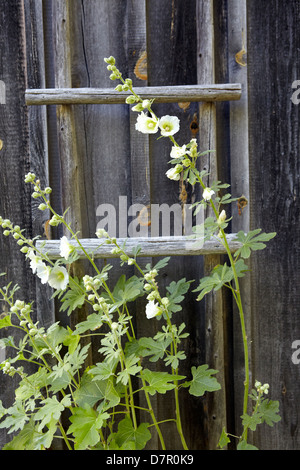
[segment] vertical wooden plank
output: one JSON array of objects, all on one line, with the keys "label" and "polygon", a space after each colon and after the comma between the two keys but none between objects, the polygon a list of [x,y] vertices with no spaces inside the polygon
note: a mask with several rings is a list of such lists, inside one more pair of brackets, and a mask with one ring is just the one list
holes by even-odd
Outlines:
[{"label": "vertical wooden plank", "polygon": [[[230,103],[230,151],[231,173],[231,192],[234,197],[244,196],[249,200],[249,159],[248,116],[248,80],[247,57],[247,13],[246,2],[234,0],[228,3],[228,60],[229,82],[237,81],[242,84],[242,96],[238,103]],[[235,432],[238,436],[242,431],[240,418],[243,408],[243,396],[245,372],[243,344],[238,311],[234,303],[233,310],[234,386],[236,427]],[[250,276],[245,276],[240,283],[248,342],[250,364],[250,384],[251,382],[251,371],[252,323],[250,302],[251,298],[250,291],[251,287]],[[249,230],[249,207],[246,207],[239,215],[237,204],[232,207],[232,214],[233,218],[231,228],[233,233],[237,233],[242,229],[246,234]]]},{"label": "vertical wooden plank", "polygon": [[[46,105],[47,121],[47,140],[49,159],[48,157],[49,177],[49,185],[53,190],[51,196],[51,205],[57,213],[62,213],[61,182],[61,173],[58,143],[58,132],[56,110],[56,105]],[[42,1],[43,15],[43,37],[45,72],[44,70],[45,77],[44,79],[46,88],[55,88],[55,54],[54,50],[55,36],[53,16],[53,0]],[[51,227],[50,236],[56,239],[63,235],[61,226],[57,227]]]},{"label": "vertical wooden plank", "polygon": [[[82,175],[82,165],[76,147],[74,118],[73,113],[73,106],[61,105],[57,107],[57,119],[60,159],[61,165],[62,205],[64,212],[68,207],[69,210],[66,216],[66,221],[72,225],[74,232],[80,232],[84,236],[82,232],[83,228],[87,225],[87,216],[83,208],[85,199],[83,190],[80,179]],[[70,33],[71,29],[70,18],[70,7],[69,2],[53,1],[54,14],[53,16],[55,36],[55,80],[57,88],[72,87],[71,74],[71,40]]]},{"label": "vertical wooden plank", "polygon": [[[81,210],[86,216],[82,231],[85,237],[95,237],[97,225],[106,215],[103,211],[105,206],[112,210],[116,220],[116,233],[111,233],[111,227],[106,227],[112,236],[118,236],[120,231],[119,220],[121,216],[126,218],[127,206],[131,204],[130,134],[129,115],[129,106],[123,105],[89,105],[73,107],[73,113],[75,130],[73,136],[76,146],[80,168],[77,173],[80,178],[81,198]],[[115,0],[108,2],[74,0],[70,3],[71,39],[71,82],[73,87],[109,87],[113,88],[117,85],[108,78],[110,74],[103,59],[111,55],[115,56],[119,67],[126,77],[128,72],[127,55],[127,37],[125,33],[128,27],[126,19],[127,13],[127,3],[120,0]],[[112,289],[123,271],[127,276],[132,275],[132,268],[123,268],[121,273],[119,260],[110,260],[109,264],[113,265],[114,269],[110,270],[108,284]],[[99,359],[99,342],[96,338],[92,343],[92,359],[94,363]],[[94,274],[89,265],[84,264],[85,273]],[[98,260],[97,265],[101,269],[106,260]]]},{"label": "vertical wooden plank", "polygon": [[[224,425],[229,433],[236,435],[235,428],[235,416],[236,398],[234,394],[234,350],[233,345],[234,331],[240,331],[239,325],[237,330],[233,326],[235,315],[233,314],[234,306],[231,292],[227,289],[222,289],[222,295],[224,339],[224,386],[226,405],[226,421],[224,421]],[[230,45],[229,38],[228,0],[214,1],[214,39],[215,69],[215,83],[229,83],[229,49]],[[216,103],[216,127],[218,178],[221,182],[231,183],[231,148],[230,135],[231,131],[230,120],[230,102],[223,102],[221,103]],[[230,218],[232,213],[232,206],[225,206],[227,217]],[[227,231],[228,233],[232,232],[232,228],[229,223]],[[232,442],[228,447],[228,449],[236,448]],[[224,255],[221,261],[225,261]]]},{"label": "vertical wooden plank", "polygon": [[[28,237],[32,237],[32,221],[30,188],[24,184],[24,175],[30,170],[29,139],[28,114],[25,104],[24,92],[27,86],[26,79],[26,52],[24,2],[20,0],[13,1],[5,0],[0,3],[0,16],[1,20],[0,41],[1,56],[0,61],[0,78],[5,84],[6,91],[5,104],[0,104],[0,138],[3,142],[3,146],[0,152],[0,213],[3,218],[8,218],[14,223],[24,228]],[[35,300],[35,281],[25,260],[12,237],[4,237],[1,229],[0,234],[0,272],[6,272],[7,276],[1,278],[1,286],[11,281],[20,285],[18,296],[27,301]],[[13,392],[18,382],[16,377],[12,378],[1,374],[0,397],[5,407],[11,406],[14,396]],[[7,434],[6,430],[0,429],[0,448],[13,437]],[[12,350],[2,351],[2,358],[13,354]],[[10,332],[0,331],[7,336]]]},{"label": "vertical wooden plank", "polygon": [[[197,44],[196,21],[196,2],[166,1],[147,1],[147,24],[148,82],[149,86],[197,84],[197,65],[196,56]],[[199,194],[179,182],[169,181],[164,174],[169,168],[168,162],[170,158],[171,142],[167,139],[161,139],[157,141],[156,136],[150,136],[150,160],[151,204],[168,204],[171,208],[173,204],[191,203],[198,199]],[[186,330],[190,335],[182,346],[187,355],[186,361],[182,366],[181,372],[190,376],[190,368],[204,363],[205,357],[203,318],[202,306],[196,302],[194,294],[190,292],[183,304],[183,310],[174,316],[174,320],[178,325],[183,322],[186,324]],[[204,418],[203,401],[192,397],[181,389],[181,413],[185,437],[190,449],[204,449],[207,444],[207,437],[204,432]],[[180,131],[174,136],[180,145],[188,142],[193,137],[197,137],[199,117],[197,104],[192,104],[184,109],[177,102],[171,105],[157,104],[154,108],[160,117],[167,114],[179,116],[180,121]],[[194,258],[184,259],[175,257],[170,260],[169,264],[164,270],[160,285],[162,293],[170,282],[179,280],[184,277],[188,280],[201,278],[202,269],[200,260]],[[181,445],[175,426],[169,423],[164,425],[167,448],[180,449]],[[168,418],[173,413],[174,407],[173,401],[168,401],[158,399],[158,409],[162,417]],[[196,125],[191,129],[191,123]]]},{"label": "vertical wooden plank", "polygon": [[[226,398],[224,366],[224,314],[222,292],[218,292],[207,295],[205,300],[206,330],[206,363],[213,368],[219,370],[218,380],[222,388],[216,393],[207,395],[207,410],[206,431],[209,438],[208,449],[216,449],[221,434],[222,428],[226,422]],[[215,83],[214,26],[214,16],[213,1],[199,0],[197,4],[198,60],[198,84]],[[200,151],[217,150],[216,113],[216,103],[201,103],[199,107],[199,122],[201,123],[199,131]],[[218,180],[218,165],[216,153],[212,153],[203,159],[203,168],[207,169],[210,174],[205,183],[209,186],[212,181]],[[209,273],[221,260],[219,256],[205,256],[205,273]]]},{"label": "vertical wooden plank", "polygon": [[[77,149],[82,166],[83,186],[85,202],[85,210],[88,215],[86,222],[86,230],[87,236],[94,236],[97,224],[104,216],[96,211],[101,204],[111,204],[116,211],[117,221],[117,236],[119,229],[118,223],[119,219],[119,196],[126,197],[129,205],[131,200],[130,177],[129,109],[128,105],[77,106],[74,111],[76,130]],[[71,3],[72,27],[72,59],[71,70],[73,87],[87,86],[92,87],[107,87],[114,88],[117,84],[111,81],[103,59],[111,55],[115,56],[119,67],[126,77],[128,73],[127,33],[130,29],[125,20],[127,13],[127,2],[116,0],[108,2],[101,2],[94,0],[83,2],[77,0]]]},{"label": "vertical wooden plank", "polygon": [[[149,149],[149,135],[138,132],[135,128],[138,113],[130,111],[129,119],[130,123],[131,195],[131,205],[137,204],[146,207],[139,219],[144,225],[139,228],[151,237],[151,223],[147,226],[148,221],[146,219],[151,217],[150,204],[151,204],[150,195],[150,172]],[[146,7],[146,0],[130,0],[126,3],[128,7],[126,20],[128,27],[127,31],[128,63],[128,77],[132,79],[133,86],[142,87],[148,85],[147,48]],[[154,336],[157,332],[157,322],[154,321],[150,322],[145,317],[146,298],[141,298],[136,300],[134,307],[134,323],[136,330],[137,337],[145,337]],[[148,443],[146,449],[150,450],[160,449],[159,438],[154,427],[150,429],[152,433],[152,438]],[[148,408],[144,393],[140,393],[136,398],[140,407]],[[139,258],[139,265],[143,270],[148,263],[152,264],[152,258]],[[148,422],[149,418],[148,413],[140,410],[139,415],[140,422]],[[157,403],[156,396],[151,397],[151,405],[157,417]],[[146,365],[152,370],[156,370],[156,364],[150,363]],[[145,222],[142,222],[142,216],[146,216]],[[138,271],[134,274],[139,275]],[[131,214],[135,216],[138,214]]]},{"label": "vertical wooden plank", "polygon": [[[65,216],[66,221],[71,227],[73,232],[78,234],[79,238],[87,236],[85,231],[88,224],[88,214],[86,210],[86,195],[84,190],[83,177],[83,162],[78,153],[75,136],[76,130],[74,112],[73,106],[65,105],[61,105],[57,107],[57,127],[58,143],[61,171],[61,188],[62,201],[61,203],[63,211],[69,210]],[[71,22],[70,3],[53,0],[53,14],[55,46],[55,82],[57,88],[72,87],[71,62],[71,34],[72,26]],[[86,303],[82,308],[78,309],[69,317],[60,313],[58,306],[57,307],[56,317],[63,324],[70,324],[71,327],[84,320],[89,312]],[[86,269],[87,261],[83,260],[77,262],[72,265],[72,275],[81,278],[86,274]],[[89,348],[89,354],[86,360],[86,365],[90,364],[92,360],[92,352]],[[67,237],[71,236],[67,230],[63,230]]]},{"label": "vertical wooden plank", "polygon": [[300,107],[291,100],[293,92],[292,83],[300,78],[299,54],[300,46],[300,6],[298,1],[282,2],[271,0],[266,10],[264,3],[247,1],[248,32],[249,137],[250,151],[250,228],[260,227],[267,232],[277,231],[277,236],[263,252],[257,252],[252,258],[251,286],[252,342],[253,378],[270,384],[269,399],[280,400],[280,414],[283,419],[272,428],[263,425],[255,435],[255,443],[260,449],[293,450],[299,448],[299,423],[300,409],[299,400],[300,368],[292,360],[293,349],[291,344],[300,338],[299,295],[299,283],[300,265],[299,250],[300,236],[299,215],[300,211],[299,198]]},{"label": "vertical wooden plank", "polygon": [[[45,86],[45,64],[44,57],[43,18],[43,4],[42,0],[35,1],[31,0],[25,0],[25,26],[27,57],[27,88],[41,88]],[[48,144],[47,123],[47,111],[45,106],[28,107],[29,133],[30,157],[30,170],[34,172],[39,178],[43,187],[49,186]],[[49,286],[41,284],[40,280],[36,278],[37,287],[36,298],[36,304],[37,318],[41,326],[49,327],[54,322],[54,307],[53,303],[50,299],[52,292]],[[38,207],[40,200],[32,199],[32,231],[35,237],[38,235],[45,238],[44,226],[49,216],[49,211],[40,211]]]}]

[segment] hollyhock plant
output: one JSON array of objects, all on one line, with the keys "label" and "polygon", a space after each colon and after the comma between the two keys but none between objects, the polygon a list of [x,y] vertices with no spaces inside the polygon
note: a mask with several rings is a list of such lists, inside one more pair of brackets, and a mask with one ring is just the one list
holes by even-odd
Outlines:
[{"label": "hollyhock plant", "polygon": [[[47,302],[32,302],[16,299],[17,286],[0,286],[0,301],[5,304],[0,317],[1,340],[0,347],[5,348],[5,358],[0,364],[0,371],[9,376],[19,376],[13,404],[7,408],[0,402],[0,428],[15,436],[4,446],[4,450],[39,450],[52,449],[52,442],[57,439],[69,450],[131,451],[144,449],[152,437],[161,451],[167,451],[167,446],[164,436],[171,428],[178,433],[182,449],[189,450],[181,420],[180,398],[202,397],[221,388],[215,376],[219,372],[206,364],[189,366],[181,364],[187,357],[186,351],[188,347],[183,300],[187,294],[192,298],[193,293],[188,292],[193,282],[184,278],[167,283],[168,276],[161,282],[159,276],[169,262],[169,258],[162,258],[157,251],[156,262],[140,263],[141,246],[129,247],[126,240],[115,238],[103,229],[96,230],[97,244],[95,251],[80,238],[65,217],[67,210],[60,216],[50,203],[51,188],[42,189],[40,181],[33,172],[25,175],[25,181],[33,186],[32,198],[41,199],[40,210],[49,210],[51,227],[62,224],[65,235],[58,241],[26,238],[19,226],[0,216],[4,236],[12,235],[21,251],[30,262],[30,267],[43,284],[48,284],[54,291],[51,296],[61,305],[54,315],[59,316],[61,311],[73,316],[69,324],[55,321],[47,328],[35,319],[45,319],[45,313],[36,311]],[[205,238],[222,244],[227,256],[225,265],[216,265],[192,292],[198,292],[197,300],[201,301],[205,295],[222,288],[230,290],[240,318],[244,353],[245,374],[241,433],[238,437],[226,432],[225,424],[217,447],[224,448],[233,439],[237,440],[236,449],[257,449],[248,442],[248,430],[255,431],[257,426],[264,422],[271,425],[279,421],[278,411],[279,403],[266,398],[270,387],[257,381],[250,394],[250,381],[247,339],[239,280],[248,269],[244,262],[250,255],[250,251],[264,248],[264,243],[276,235],[261,233],[259,228],[247,234],[240,232],[235,237],[240,246],[233,254],[230,250],[225,229],[227,224],[224,206],[234,200],[227,194],[221,196],[218,192],[228,186],[213,182],[210,189],[204,182],[208,172],[197,170],[196,162],[204,154],[198,153],[196,138],[181,147],[173,136],[180,129],[178,117],[166,115],[159,119],[151,109],[153,100],[142,98],[134,92],[131,79],[124,80],[112,56],[106,59],[111,80],[120,79],[117,91],[132,92],[125,100],[139,113],[135,129],[147,135],[161,131],[159,138],[167,137],[173,145],[171,152],[172,164],[166,175],[178,189],[181,183],[200,184],[204,197],[192,207],[210,206],[212,215],[205,220]],[[114,267],[107,263],[98,263],[96,251],[109,244],[111,256],[120,258],[120,267],[127,266],[116,281],[114,274],[110,279],[108,271]],[[173,404],[162,417],[157,408],[151,400],[157,394]],[[76,243],[85,262],[74,265],[78,258],[70,239]],[[185,452],[182,462],[193,463],[193,456]],[[138,328],[146,315],[148,328]],[[17,329],[16,341],[11,331]],[[147,329],[153,333],[145,336]],[[182,397],[182,388],[187,392]]]}]

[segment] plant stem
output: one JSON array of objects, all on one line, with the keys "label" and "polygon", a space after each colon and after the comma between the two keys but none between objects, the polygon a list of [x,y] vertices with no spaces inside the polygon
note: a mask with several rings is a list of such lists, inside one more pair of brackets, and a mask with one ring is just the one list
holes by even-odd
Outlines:
[{"label": "plant stem", "polygon": [[[234,260],[230,249],[224,229],[220,228],[221,235],[220,239],[224,246],[229,259],[233,274],[235,284],[234,297],[238,308],[239,314],[242,333],[244,356],[245,377],[244,386],[243,413],[243,414],[247,414],[248,405],[249,385],[250,381],[249,376],[249,361],[248,344],[245,323],[245,319],[242,302],[240,290],[239,282]],[[217,220],[219,215],[214,203],[211,199],[210,203]],[[205,185],[200,177],[198,177],[198,180],[201,185],[203,189],[205,189]],[[247,429],[245,435],[245,440],[247,437]]]}]

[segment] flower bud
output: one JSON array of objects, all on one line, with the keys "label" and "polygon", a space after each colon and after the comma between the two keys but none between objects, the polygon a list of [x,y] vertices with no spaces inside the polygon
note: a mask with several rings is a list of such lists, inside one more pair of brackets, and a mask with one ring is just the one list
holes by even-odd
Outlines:
[{"label": "flower bud", "polygon": [[97,230],[96,233],[97,238],[103,238],[108,236],[108,234],[105,229],[101,228]]},{"label": "flower bud", "polygon": [[134,104],[136,102],[136,98],[135,97],[131,95],[130,97],[129,95],[126,99],[126,103],[129,104]]},{"label": "flower bud", "polygon": [[112,65],[116,64],[115,63],[115,58],[112,56],[111,56],[107,58],[104,58],[104,61],[109,64]]},{"label": "flower bud", "polygon": [[137,105],[132,108],[132,111],[139,112],[143,111],[144,107],[143,107],[142,103],[138,103]]}]

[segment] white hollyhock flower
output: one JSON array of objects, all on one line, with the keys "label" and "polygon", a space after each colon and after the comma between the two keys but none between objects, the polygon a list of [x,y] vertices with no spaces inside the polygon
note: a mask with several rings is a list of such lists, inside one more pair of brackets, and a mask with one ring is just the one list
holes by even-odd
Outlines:
[{"label": "white hollyhock flower", "polygon": [[176,166],[170,169],[166,172],[166,175],[169,179],[174,180],[179,180],[180,178],[180,172],[181,172],[183,168],[182,165],[177,164]]},{"label": "white hollyhock flower", "polygon": [[214,193],[215,195],[215,193],[212,189],[207,187],[203,192],[203,198],[205,201],[209,201],[211,198]]},{"label": "white hollyhock flower", "polygon": [[60,241],[60,256],[68,260],[69,257],[75,249],[69,242],[66,236],[63,236]]},{"label": "white hollyhock flower", "polygon": [[47,266],[43,261],[39,260],[37,264],[37,275],[40,279],[42,284],[44,284],[48,282],[49,277],[51,270],[50,266]]},{"label": "white hollyhock flower", "polygon": [[150,300],[146,306],[146,315],[147,319],[150,319],[162,313],[161,309],[157,303],[156,304],[154,300]]},{"label": "white hollyhock flower", "polygon": [[63,267],[59,266],[55,266],[51,271],[48,280],[49,285],[53,288],[58,290],[62,290],[66,289],[67,286],[69,281],[69,276],[67,270]]},{"label": "white hollyhock flower", "polygon": [[161,118],[159,122],[159,126],[161,130],[161,134],[164,136],[171,136],[178,132],[180,127],[180,122],[178,118],[179,117],[166,115]]},{"label": "white hollyhock flower", "polygon": [[135,126],[136,130],[137,130],[145,134],[153,134],[157,132],[159,123],[158,119],[152,114],[151,117],[148,116],[143,112],[138,116],[137,121]]},{"label": "white hollyhock flower", "polygon": [[29,250],[26,255],[27,256],[25,257],[30,259],[30,266],[32,270],[33,274],[35,274],[37,269],[37,265],[40,260],[40,257],[37,256],[33,250]]},{"label": "white hollyhock flower", "polygon": [[170,155],[172,159],[176,159],[181,157],[189,153],[186,149],[186,145],[181,146],[183,147],[175,146],[173,146],[171,151]]}]

